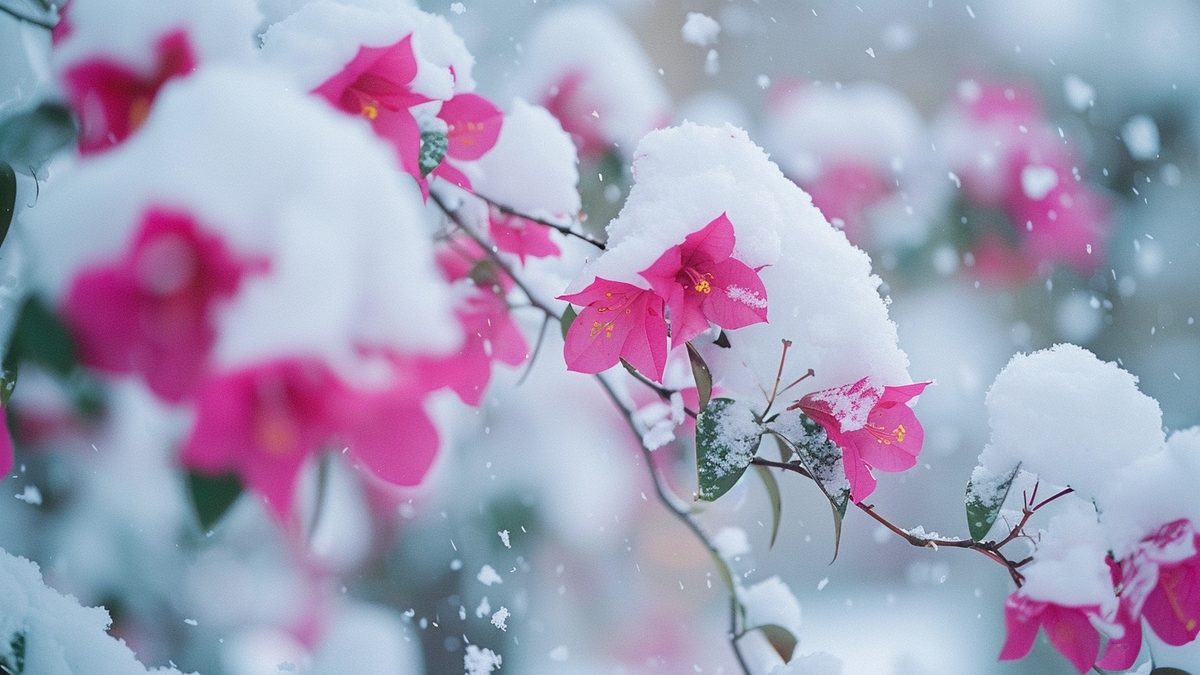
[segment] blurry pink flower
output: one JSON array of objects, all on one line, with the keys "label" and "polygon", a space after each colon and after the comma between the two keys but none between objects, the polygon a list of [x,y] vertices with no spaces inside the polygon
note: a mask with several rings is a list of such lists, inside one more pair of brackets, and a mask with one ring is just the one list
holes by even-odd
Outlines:
[{"label": "blurry pink flower", "polygon": [[166,400],[179,402],[195,390],[206,370],[209,352],[216,337],[213,316],[216,305],[233,297],[246,273],[265,268],[265,263],[238,259],[219,236],[203,231],[189,215],[153,207],[145,213],[130,249],[121,260],[82,271],[71,284],[64,305],[64,314],[75,335],[82,363],[112,373],[140,373],[154,392]]},{"label": "blurry pink flower", "polygon": [[[1121,588],[1120,602],[1113,623],[1122,630],[1120,637],[1110,637],[1104,648],[1103,656],[1094,664],[1100,668],[1119,670],[1126,670],[1132,667],[1141,649],[1143,636],[1140,605],[1144,600],[1144,593],[1135,592],[1134,587],[1124,588],[1122,584],[1123,571],[1121,565],[1115,562],[1110,557],[1105,560],[1110,569],[1114,588]],[[1134,600],[1134,596],[1140,596],[1139,600]]]},{"label": "blurry pink flower", "polygon": [[542,101],[542,105],[558,120],[564,131],[570,135],[576,146],[581,159],[597,159],[609,150],[611,143],[603,131],[597,112],[600,106],[588,95],[587,76],[581,70],[572,70],[565,73],[550,90]]},{"label": "blurry pink flower", "polygon": [[8,477],[8,473],[12,468],[14,460],[13,454],[14,452],[13,441],[8,428],[6,411],[5,407],[0,407],[0,482]]},{"label": "blurry pink flower", "polygon": [[447,357],[420,360],[427,380],[434,387],[449,386],[467,405],[478,406],[490,380],[492,360],[512,366],[520,365],[528,358],[529,349],[524,335],[511,318],[506,296],[513,282],[497,265],[491,264],[474,241],[463,237],[437,253],[437,261],[445,277],[452,282],[471,277],[476,288],[455,309],[455,314],[464,333],[464,344],[457,354]]},{"label": "blurry pink flower", "polygon": [[423,479],[434,459],[438,445],[438,433],[422,407],[425,390],[417,378],[410,378],[402,384],[382,391],[361,391],[348,387],[324,364],[313,358],[289,358],[249,367],[206,380],[197,397],[197,420],[180,458],[184,466],[203,473],[236,473],[247,487],[260,494],[279,521],[285,521],[293,503],[297,476],[305,461],[324,447],[345,444],[353,458],[361,462],[373,476],[397,485],[416,485]]},{"label": "blurry pink flower", "polygon": [[887,386],[880,388],[870,383],[869,378],[863,378],[856,383],[810,393],[789,407],[789,411],[798,408],[822,426],[830,439],[843,450],[843,467],[850,485],[851,497],[856,504],[874,492],[876,481],[871,472],[872,467],[889,472],[905,471],[914,465],[923,443],[923,429],[914,412],[906,403],[921,393],[930,382],[917,383],[895,387]]},{"label": "blurry pink flower", "polygon": [[561,255],[561,250],[550,238],[550,228],[532,222],[518,216],[504,214],[493,208],[489,214],[489,233],[499,250],[518,255],[523,265],[528,257],[551,257]]},{"label": "blurry pink flower", "polygon": [[409,89],[418,69],[410,35],[388,47],[361,47],[354,58],[341,71],[312,91],[345,112],[365,117],[378,135],[394,146],[403,169],[424,185],[419,160],[421,145],[421,129],[410,111],[411,107],[432,100]]},{"label": "blurry pink flower", "polygon": [[448,130],[446,155],[431,174],[466,189],[471,189],[470,181],[451,161],[470,161],[477,160],[494,147],[498,139],[503,121],[503,114],[494,104],[479,95],[469,93],[457,95],[442,104],[438,117],[447,123]]},{"label": "blurry pink flower", "polygon": [[73,25],[69,19],[68,12],[70,5],[70,0],[59,6],[57,11],[58,19],[51,31],[51,41],[52,47],[56,47],[73,32]]},{"label": "blurry pink flower", "polygon": [[858,162],[841,162],[825,166],[818,177],[813,180],[802,182],[801,187],[812,196],[813,203],[829,221],[840,220],[842,224],[841,228],[852,244],[861,245],[866,243],[867,233],[866,210],[892,193],[892,187],[880,173],[867,164]]},{"label": "blurry pink flower", "polygon": [[586,373],[599,373],[615,365],[623,358],[640,372],[657,381],[661,381],[666,360],[667,328],[663,312],[663,299],[652,291],[621,282],[598,278],[591,285],[577,293],[558,297],[583,308],[568,330],[565,341],[564,355],[568,370]]},{"label": "blurry pink flower", "polygon": [[[78,143],[81,154],[91,154],[119,144],[143,124],[160,89],[169,79],[186,75],[196,68],[196,60],[185,33],[180,29],[163,36],[156,45],[156,62],[149,74],[140,74],[127,66],[99,57],[76,64],[67,70],[64,76],[64,85],[69,102],[79,117],[81,129]],[[68,23],[63,31],[70,31]]]},{"label": "blurry pink flower", "polygon": [[1007,598],[1005,604],[1006,642],[999,657],[1000,661],[1022,659],[1031,650],[1039,629],[1043,627],[1052,646],[1066,657],[1082,675],[1092,668],[1100,649],[1100,635],[1089,619],[1089,615],[1096,615],[1099,611],[1099,606],[1070,607],[1034,600],[1017,591]]},{"label": "blurry pink flower", "polygon": [[1189,520],[1181,519],[1164,525],[1141,542],[1133,554],[1121,563],[1122,606],[1131,617],[1143,616],[1157,636],[1169,645],[1178,646],[1192,642],[1200,631],[1200,538]]},{"label": "blurry pink flower", "polygon": [[767,297],[765,288],[755,269],[732,257],[735,241],[734,227],[723,212],[702,229],[687,236],[682,244],[670,248],[654,263],[640,274],[666,303],[669,309],[673,344],[680,345],[707,330],[710,321],[723,328],[732,330],[767,320]]}]

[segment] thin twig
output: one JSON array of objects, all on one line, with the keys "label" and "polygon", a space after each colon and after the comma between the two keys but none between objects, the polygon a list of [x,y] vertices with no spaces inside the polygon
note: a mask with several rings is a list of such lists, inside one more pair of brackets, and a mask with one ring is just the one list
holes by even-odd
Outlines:
[{"label": "thin twig", "polygon": [[531,355],[527,366],[524,372],[518,380],[515,386],[520,386],[526,379],[532,371],[536,359],[539,354],[545,340],[547,329],[552,320],[550,316],[546,315],[543,321],[537,342]]},{"label": "thin twig", "polygon": [[566,235],[578,238],[602,250],[606,250],[606,244],[586,233],[577,230],[568,225],[557,223],[544,219],[528,215],[476,192],[472,192],[472,194],[506,215],[515,216],[558,231]]},{"label": "thin twig", "polygon": [[18,20],[49,30],[53,29],[56,22],[44,19],[30,15],[9,6],[7,2],[0,2],[0,11],[9,15]]}]

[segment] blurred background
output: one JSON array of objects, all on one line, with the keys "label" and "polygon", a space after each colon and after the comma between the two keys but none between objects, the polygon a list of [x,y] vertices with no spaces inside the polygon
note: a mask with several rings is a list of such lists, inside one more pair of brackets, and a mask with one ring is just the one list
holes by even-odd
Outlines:
[{"label": "blurred background", "polygon": [[[743,127],[849,238],[871,254],[915,380],[937,380],[915,407],[928,435],[918,467],[882,478],[873,501],[899,525],[966,537],[963,490],[989,433],[983,399],[991,381],[1012,355],[1066,342],[1080,344],[1140,377],[1141,390],[1159,401],[1169,431],[1200,424],[1200,228],[1200,171],[1200,4],[1181,0],[1021,0],[975,4],[951,1],[619,0],[594,5],[551,0],[420,1],[421,9],[446,16],[476,58],[480,91],[505,107],[514,94],[548,107],[577,138],[587,226],[599,231],[621,208],[636,140],[653,127],[684,120]],[[479,410],[446,401],[440,412],[456,431],[434,474],[411,495],[380,494],[333,460],[329,496],[302,552],[246,497],[210,532],[197,529],[167,439],[187,422],[127,382],[107,387],[109,415],[63,420],[63,388],[23,372],[14,406],[23,416],[18,478],[4,483],[19,499],[0,499],[0,547],[41,563],[49,584],[112,611],[115,628],[147,664],[238,675],[284,672],[459,672],[468,643],[503,654],[502,673],[735,673],[726,639],[728,599],[705,550],[655,500],[636,440],[588,378],[537,366],[519,387],[520,371],[501,369]],[[1023,662],[996,663],[1003,640],[1002,599],[1013,589],[1004,569],[972,552],[917,549],[851,510],[835,563],[829,506],[812,484],[782,477],[783,527],[769,549],[770,509],[760,484],[748,480],[698,516],[708,532],[741,527],[753,549],[735,565],[747,585],[778,575],[801,601],[803,620],[797,654],[827,651],[841,659],[845,675],[1055,674],[1075,671],[1042,641]],[[680,496],[695,490],[689,447],[654,454]],[[31,38],[9,16],[0,16],[0,64],[20,64]],[[1157,647],[1157,664],[1196,667],[1200,650]],[[26,70],[0,68],[0,94],[20,103]],[[541,359],[562,349],[551,335]]]}]

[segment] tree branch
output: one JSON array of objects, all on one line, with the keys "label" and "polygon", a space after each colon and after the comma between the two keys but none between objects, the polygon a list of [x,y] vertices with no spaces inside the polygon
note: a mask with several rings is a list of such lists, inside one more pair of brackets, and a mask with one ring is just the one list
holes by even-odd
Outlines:
[{"label": "tree branch", "polygon": [[509,206],[500,203],[472,190],[472,194],[506,215],[515,216],[558,231],[566,235],[578,238],[602,250],[606,250],[606,244],[586,233],[576,230],[569,225],[557,223],[523,213]]}]

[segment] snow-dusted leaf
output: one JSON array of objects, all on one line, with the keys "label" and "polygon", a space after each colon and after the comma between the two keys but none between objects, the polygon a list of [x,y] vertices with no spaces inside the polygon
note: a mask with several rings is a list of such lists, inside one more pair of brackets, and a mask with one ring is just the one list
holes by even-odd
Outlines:
[{"label": "snow-dusted leaf", "polygon": [[718,398],[710,401],[709,405],[696,419],[696,443],[698,478],[698,496],[701,500],[714,501],[733,487],[749,465],[755,453],[764,430],[747,405],[727,398]]},{"label": "snow-dusted leaf", "polygon": [[968,526],[971,538],[976,541],[982,541],[991,529],[1006,498],[1019,467],[1015,467],[1009,472],[996,476],[988,474],[981,466],[974,471],[966,488],[965,503]]},{"label": "snow-dusted leaf", "polygon": [[12,395],[15,390],[18,374],[18,370],[16,366],[10,368],[6,366],[0,372],[0,407],[7,407]]},{"label": "snow-dusted leaf", "polygon": [[822,426],[800,411],[789,411],[782,414],[772,425],[772,429],[781,442],[781,446],[794,452],[799,462],[813,477],[818,486],[831,504],[835,537],[834,561],[838,555],[842,523],[849,501],[850,489],[843,467],[842,449],[830,440]]},{"label": "snow-dusted leaf", "polygon": [[776,624],[765,624],[767,625],[757,626],[751,629],[761,631],[773,648],[785,663],[791,660],[793,654],[798,642],[797,637],[792,634],[789,630]]},{"label": "snow-dusted leaf", "polygon": [[577,317],[578,315],[572,306],[568,304],[561,317],[560,322],[561,330],[564,340],[571,325]]},{"label": "snow-dusted leaf", "polygon": [[768,467],[756,465],[755,469],[762,480],[767,491],[772,511],[772,525],[770,542],[769,547],[772,548],[776,540],[781,520],[781,514],[782,504],[780,491],[777,480]]},{"label": "snow-dusted leaf", "polygon": [[9,643],[7,652],[0,656],[0,673],[7,675],[21,675],[24,671],[26,647],[26,637],[24,632],[17,632],[12,638]]},{"label": "snow-dusted leaf", "polygon": [[4,161],[0,160],[0,244],[6,237],[14,215],[17,193],[17,185],[15,172],[11,165]]},{"label": "snow-dusted leaf", "polygon": [[1160,667],[1153,669],[1150,673],[1150,675],[1190,675],[1190,673],[1181,669],[1170,667]]},{"label": "snow-dusted leaf", "polygon": [[712,375],[706,363],[691,342],[687,342],[686,345],[694,378],[697,388],[699,401],[697,414],[703,412],[707,407],[711,398],[712,390]]},{"label": "snow-dusted leaf", "polygon": [[232,474],[209,476],[189,471],[188,476],[189,490],[202,532],[207,532],[220,520],[236,500],[243,490],[241,482],[237,476]]},{"label": "snow-dusted leaf", "polygon": [[448,149],[448,136],[439,132],[422,132],[419,160],[420,169],[423,177],[427,176],[440,165],[444,158]]}]

